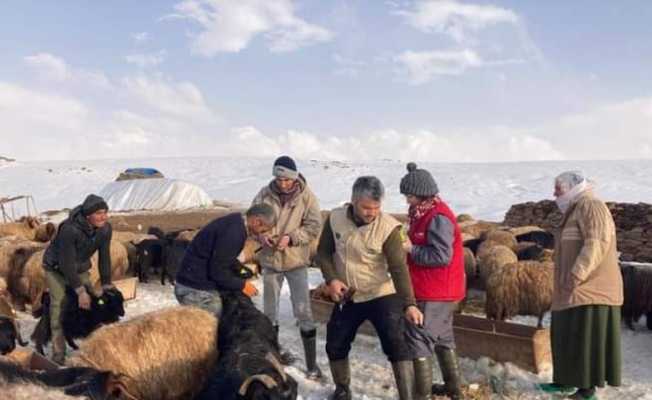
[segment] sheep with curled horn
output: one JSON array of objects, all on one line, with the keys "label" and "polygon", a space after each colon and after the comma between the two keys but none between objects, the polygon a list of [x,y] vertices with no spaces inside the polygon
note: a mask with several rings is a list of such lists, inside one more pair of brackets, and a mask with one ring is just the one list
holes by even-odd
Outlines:
[{"label": "sheep with curled horn", "polygon": [[263,313],[257,310],[250,298],[239,292],[227,292],[222,295],[224,306],[221,322],[218,342],[219,350],[219,357],[205,387],[195,400],[234,400],[238,399],[257,400],[295,400],[297,396],[297,382],[285,372],[280,362],[279,344],[271,322]]},{"label": "sheep with curled horn", "polygon": [[123,387],[121,399],[156,400],[183,400],[192,399],[202,388],[217,357],[217,340],[218,322],[214,314],[195,307],[185,306],[176,306],[144,314],[127,321],[104,326],[94,332],[86,339],[80,343],[79,351],[69,359],[68,364],[74,366],[89,367],[111,371],[122,378]]}]

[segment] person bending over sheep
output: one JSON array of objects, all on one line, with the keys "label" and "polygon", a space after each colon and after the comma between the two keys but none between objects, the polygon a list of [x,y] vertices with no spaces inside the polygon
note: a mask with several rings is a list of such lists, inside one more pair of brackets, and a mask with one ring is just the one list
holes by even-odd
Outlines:
[{"label": "person bending over sheep", "polygon": [[[403,177],[400,184],[400,192],[404,195],[409,206],[408,216],[409,220],[408,238],[402,246],[407,254],[407,261],[419,313],[407,316],[411,323],[407,324],[405,339],[414,357],[415,391],[417,400],[430,399],[432,394],[449,397],[454,400],[462,398],[459,369],[455,349],[453,330],[453,314],[456,303],[465,297],[466,289],[466,281],[464,265],[464,253],[460,229],[454,214],[447,205],[439,196],[438,186],[430,173],[423,169],[417,169],[415,163],[408,163],[408,174]],[[432,360],[433,352],[437,357],[445,384],[432,385]]]},{"label": "person bending over sheep", "polygon": [[[43,257],[43,266],[50,295],[50,320],[52,335],[52,359],[55,363],[63,364],[65,359],[66,343],[61,320],[61,313],[67,285],[77,293],[79,308],[90,310],[91,298],[88,292],[93,289],[89,276],[89,271],[91,267],[91,256],[98,250],[99,256],[98,263],[102,289],[112,288],[111,277],[111,266],[110,245],[112,234],[112,228],[108,220],[108,206],[102,197],[90,193],[86,198],[83,203],[72,210],[68,218],[59,225],[57,234],[46,250]],[[101,291],[95,295],[101,296]]]},{"label": "person bending over sheep", "polygon": [[258,294],[255,286],[244,278],[233,273],[235,266],[239,264],[238,256],[243,249],[247,236],[260,235],[270,230],[276,221],[276,215],[274,209],[266,204],[259,204],[251,207],[244,215],[240,213],[232,213],[216,219],[201,229],[193,239],[187,249],[176,277],[175,295],[180,304],[196,306],[212,313],[219,317],[222,310],[222,302],[219,291],[230,290],[241,290],[250,297]]},{"label": "person bending over sheep", "polygon": [[621,306],[623,302],[623,282],[617,259],[615,223],[605,203],[594,196],[591,185],[580,171],[570,171],[560,174],[555,180],[554,196],[563,216],[559,230],[555,235],[555,272],[552,303],[551,336],[553,367],[553,383],[539,385],[546,392],[574,393],[570,398],[582,400],[596,399],[595,386],[603,387],[605,383],[618,387],[621,383],[621,349],[620,332]]}]

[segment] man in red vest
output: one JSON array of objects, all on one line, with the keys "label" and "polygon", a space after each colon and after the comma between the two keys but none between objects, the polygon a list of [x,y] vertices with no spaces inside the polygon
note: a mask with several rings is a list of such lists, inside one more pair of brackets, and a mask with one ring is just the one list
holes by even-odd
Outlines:
[{"label": "man in red vest", "polygon": [[[441,200],[436,182],[427,170],[417,169],[415,163],[408,163],[408,174],[401,180],[400,190],[409,205],[409,222],[408,237],[403,246],[407,254],[407,261],[417,303],[424,317],[411,319],[406,329],[406,341],[413,354],[415,375],[416,400],[430,399],[431,394],[448,396],[454,400],[462,398],[459,370],[455,349],[453,330],[453,314],[456,303],[465,297],[466,282],[463,258],[463,246],[460,230],[455,216],[445,202]],[[432,384],[432,354],[436,354],[445,384]]]}]

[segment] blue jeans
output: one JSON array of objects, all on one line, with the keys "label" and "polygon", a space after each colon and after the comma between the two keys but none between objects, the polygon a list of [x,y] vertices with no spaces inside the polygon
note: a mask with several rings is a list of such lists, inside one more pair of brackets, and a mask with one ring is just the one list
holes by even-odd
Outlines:
[{"label": "blue jeans", "polygon": [[175,296],[180,304],[185,305],[198,307],[214,314],[218,317],[220,317],[222,310],[222,302],[220,294],[217,290],[210,291],[191,288],[183,285],[176,282],[174,291]]}]

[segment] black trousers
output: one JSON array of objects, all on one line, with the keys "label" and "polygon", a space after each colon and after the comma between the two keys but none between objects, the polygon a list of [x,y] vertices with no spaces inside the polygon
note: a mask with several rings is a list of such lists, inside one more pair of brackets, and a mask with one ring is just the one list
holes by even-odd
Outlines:
[{"label": "black trousers", "polygon": [[327,325],[327,334],[326,351],[330,361],[334,361],[347,358],[358,329],[363,322],[369,320],[374,327],[380,340],[383,351],[391,362],[412,360],[404,339],[406,321],[403,315],[403,302],[398,295],[394,294],[374,299],[366,302],[357,303],[347,302],[341,309],[337,304],[333,309],[330,319]]}]

